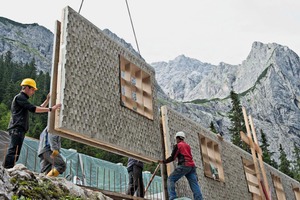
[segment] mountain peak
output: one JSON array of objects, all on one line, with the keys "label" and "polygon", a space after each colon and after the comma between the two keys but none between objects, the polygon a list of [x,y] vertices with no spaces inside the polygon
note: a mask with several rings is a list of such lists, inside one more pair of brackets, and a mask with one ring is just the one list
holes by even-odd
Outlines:
[{"label": "mountain peak", "polygon": [[174,61],[178,61],[187,59],[189,57],[187,57],[183,54],[182,54],[178,56],[174,59]]},{"label": "mountain peak", "polygon": [[0,17],[0,22],[1,22],[6,25],[10,24],[14,26],[22,27],[23,28],[27,28],[29,26],[38,26],[40,25],[36,23],[28,24],[24,24],[17,22],[14,21],[4,17]]}]

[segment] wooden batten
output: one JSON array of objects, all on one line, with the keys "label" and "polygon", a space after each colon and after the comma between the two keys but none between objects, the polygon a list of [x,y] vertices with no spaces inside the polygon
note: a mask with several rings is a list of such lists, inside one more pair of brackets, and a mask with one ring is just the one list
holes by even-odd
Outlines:
[{"label": "wooden batten", "polygon": [[[54,105],[59,102],[56,101],[57,95],[57,79],[58,69],[60,49],[60,45],[61,29],[61,22],[57,21],[56,20],[55,27],[54,44],[54,48],[53,55],[51,75],[52,77],[50,87],[50,92],[51,96],[49,104],[50,107]],[[55,121],[55,113],[53,112],[49,112],[48,115],[48,130],[49,132],[53,132],[54,130],[54,123],[50,123]]]},{"label": "wooden batten", "polygon": [[[256,152],[253,141],[250,129],[249,122],[246,112],[246,110],[243,106],[242,110],[246,127],[247,132],[247,136],[250,144],[250,148],[252,156],[254,167],[255,172],[258,182],[259,183],[260,183],[261,180],[259,168],[257,161]],[[260,192],[260,196],[265,196],[265,194],[263,192],[262,184],[258,184],[258,187]],[[267,194],[266,199],[269,200],[268,196]],[[248,185],[249,187],[249,184]]]},{"label": "wooden batten", "polygon": [[[165,156],[166,158],[170,156],[172,151],[170,134],[168,122],[167,108],[166,106],[162,106],[161,109],[162,123],[163,133],[165,145]],[[174,169],[175,168],[173,163],[169,163],[168,165],[167,163],[167,171],[168,177]]]},{"label": "wooden batten", "polygon": [[264,182],[264,187],[268,195],[269,194],[270,194],[268,181],[267,178],[266,174],[263,160],[262,155],[262,151],[260,147],[259,148],[259,144],[258,142],[256,133],[253,121],[252,116],[249,116],[249,120],[253,136],[255,144],[255,146],[254,146],[257,153],[260,166],[260,167],[262,174]]}]

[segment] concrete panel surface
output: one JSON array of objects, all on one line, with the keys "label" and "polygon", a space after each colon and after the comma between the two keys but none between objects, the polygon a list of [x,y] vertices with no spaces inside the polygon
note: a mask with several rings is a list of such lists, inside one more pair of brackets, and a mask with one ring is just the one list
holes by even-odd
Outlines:
[{"label": "concrete panel surface", "polygon": [[[84,143],[126,156],[131,156],[146,161],[155,161],[161,158],[161,139],[159,113],[157,106],[156,99],[157,92],[153,84],[151,86],[153,99],[153,120],[147,118],[125,107],[121,106],[120,89],[120,80],[119,57],[122,56],[149,74],[153,83],[155,76],[154,69],[142,59],[137,57],[117,42],[108,37],[105,33],[69,7],[66,7],[63,11],[63,17],[61,23],[61,32],[59,40],[59,52],[56,52],[54,57],[59,57],[59,61],[57,64],[53,63],[51,89],[52,97],[56,96],[56,102],[62,103],[62,107],[57,113],[51,113],[49,125],[51,131],[64,137]],[[53,106],[55,102],[51,102]]]}]

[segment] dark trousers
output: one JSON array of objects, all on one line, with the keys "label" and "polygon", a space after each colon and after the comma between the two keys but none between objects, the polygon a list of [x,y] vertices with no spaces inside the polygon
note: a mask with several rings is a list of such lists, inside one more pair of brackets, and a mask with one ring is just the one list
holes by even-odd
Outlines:
[{"label": "dark trousers", "polygon": [[133,196],[136,191],[137,191],[137,196],[140,197],[144,197],[144,187],[142,173],[142,168],[135,165],[133,165],[132,169],[130,169],[128,170],[129,178],[129,182],[128,186],[127,195],[129,195]]},{"label": "dark trousers", "polygon": [[25,135],[25,131],[14,129],[12,130],[9,131],[9,132],[11,139],[10,143],[6,156],[3,166],[5,167],[3,168],[13,168],[16,162],[18,161],[21,150]]},{"label": "dark trousers", "polygon": [[40,161],[41,173],[45,173],[48,174],[54,167],[61,175],[66,169],[66,164],[61,155],[59,154],[53,159],[50,157],[52,153],[52,151],[47,151],[40,155],[41,160]]}]

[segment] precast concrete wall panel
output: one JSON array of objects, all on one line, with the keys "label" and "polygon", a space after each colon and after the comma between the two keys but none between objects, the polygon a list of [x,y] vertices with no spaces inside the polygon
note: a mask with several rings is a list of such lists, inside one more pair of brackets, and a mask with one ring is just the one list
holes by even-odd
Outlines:
[{"label": "precast concrete wall panel", "polygon": [[69,7],[66,7],[63,11],[63,16],[60,29],[61,29],[60,38],[56,38],[59,42],[59,50],[53,57],[59,57],[57,67],[54,60],[53,62],[51,90],[52,97],[56,97],[56,102],[50,103],[62,103],[62,108],[54,114],[51,112],[49,125],[51,131],[64,137],[97,147],[126,156],[131,156],[144,161],[155,161],[161,158],[161,139],[159,115],[156,100],[156,91],[154,85],[151,85],[153,102],[153,120],[147,118],[121,105],[120,88],[120,72],[119,67],[120,55],[150,75],[151,82],[154,83],[155,74],[154,69],[143,60],[132,53],[116,41],[107,36],[105,33]]},{"label": "precast concrete wall panel", "polygon": [[[164,105],[161,109],[164,140],[165,140],[166,157],[170,156],[171,150],[173,146],[176,142],[174,137],[177,131],[183,131],[186,133],[186,137],[185,141],[191,146],[193,156],[197,169],[198,181],[201,188],[204,199],[223,200],[252,200],[252,194],[249,192],[244,170],[243,165],[242,158],[249,160],[253,160],[252,155],[230,143],[217,137],[217,135],[202,127],[198,124],[179,113]],[[220,150],[224,175],[224,182],[215,180],[204,175],[203,159],[202,157],[199,136],[201,135],[218,144]],[[288,199],[294,200],[295,196],[293,192],[293,187],[300,187],[300,183],[283,174],[267,164],[265,164],[265,168],[270,188],[271,186],[272,195],[272,199],[277,199],[274,186],[271,177],[271,173],[275,174],[280,177],[282,183],[285,191],[286,197]],[[188,197],[192,199],[193,196],[186,178],[181,178],[176,184],[176,190],[179,197]],[[175,166],[173,163],[169,163],[167,166],[168,175],[172,172]]]}]

